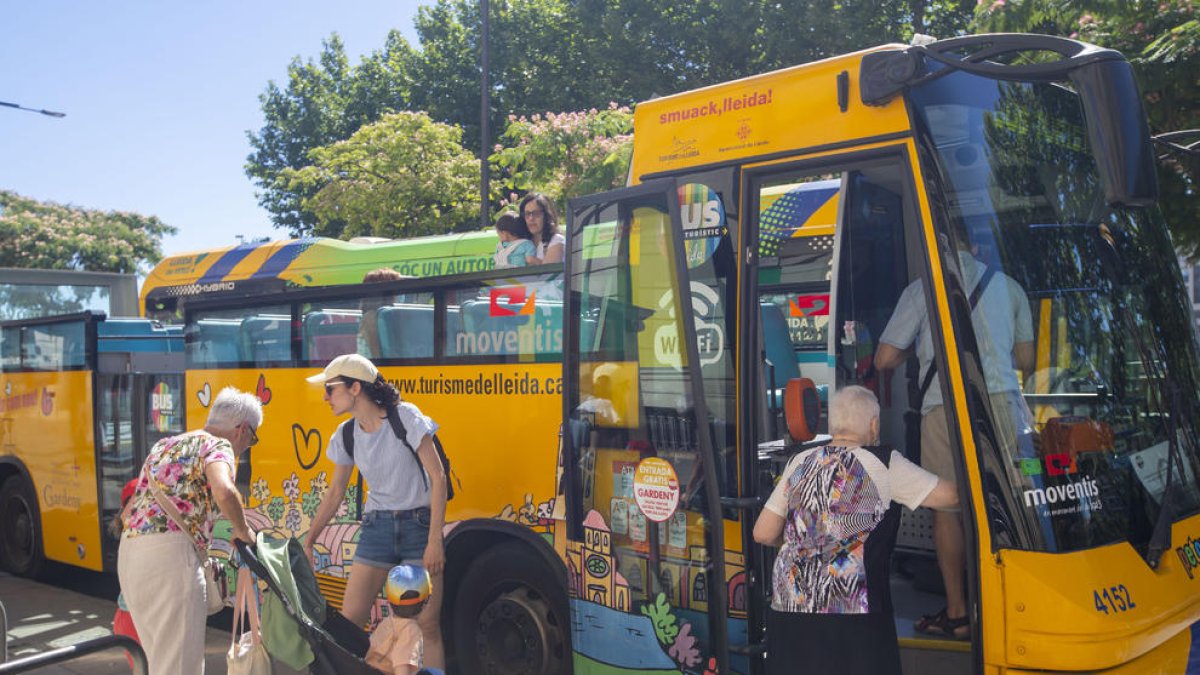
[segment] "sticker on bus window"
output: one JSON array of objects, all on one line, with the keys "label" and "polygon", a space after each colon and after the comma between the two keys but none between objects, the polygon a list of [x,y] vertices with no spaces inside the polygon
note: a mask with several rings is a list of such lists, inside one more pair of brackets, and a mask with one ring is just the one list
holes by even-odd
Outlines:
[{"label": "sticker on bus window", "polygon": [[685,254],[688,268],[693,269],[707,262],[715,253],[723,237],[728,233],[722,201],[715,191],[703,184],[686,184],[678,187],[678,194],[683,233]]},{"label": "sticker on bus window", "polygon": [[666,521],[675,513],[680,497],[679,483],[673,467],[668,461],[655,457],[642,459],[635,470],[633,482],[634,494],[638,507],[648,520],[658,523]]},{"label": "sticker on bus window", "polygon": [[160,382],[151,390],[151,402],[150,411],[151,421],[156,431],[163,433],[170,431],[174,420],[175,410],[175,393],[167,382]]}]

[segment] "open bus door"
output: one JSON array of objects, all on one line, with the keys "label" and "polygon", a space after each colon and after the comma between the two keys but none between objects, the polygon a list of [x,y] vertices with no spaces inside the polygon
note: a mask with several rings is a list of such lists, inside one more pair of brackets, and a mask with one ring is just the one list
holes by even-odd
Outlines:
[{"label": "open bus door", "polygon": [[[705,359],[697,335],[709,330],[700,316],[712,307],[690,280],[676,182],[663,180],[572,201],[569,220],[571,249],[565,272],[569,281],[565,330],[564,395],[567,556],[575,673],[606,667],[653,672],[728,672],[728,600],[723,523],[714,439],[723,425],[710,416],[701,379]],[[704,334],[706,349],[719,349],[716,335]]]}]

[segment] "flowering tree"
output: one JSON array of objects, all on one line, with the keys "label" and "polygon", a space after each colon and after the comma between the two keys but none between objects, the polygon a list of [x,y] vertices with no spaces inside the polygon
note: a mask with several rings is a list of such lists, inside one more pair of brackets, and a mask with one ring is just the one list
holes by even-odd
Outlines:
[{"label": "flowering tree", "polygon": [[295,193],[312,195],[303,199],[303,208],[313,213],[317,220],[313,235],[348,238],[359,234],[400,238],[470,229],[476,223],[479,162],[461,144],[461,128],[435,122],[425,113],[401,112],[384,115],[379,121],[362,127],[347,139],[309,151],[314,164],[300,169],[285,169],[280,175]]},{"label": "flowering tree", "polygon": [[176,233],[176,229],[165,224],[156,217],[127,212],[109,211],[105,212],[51,202],[40,202],[9,191],[0,191],[0,267],[80,270],[125,273],[136,273],[161,259],[161,240],[164,235]]},{"label": "flowering tree", "polygon": [[535,114],[529,117],[510,116],[508,125],[490,159],[500,179],[493,190],[494,198],[506,207],[517,194],[536,191],[544,193],[561,205],[569,198],[615,188],[624,184],[632,152],[632,114],[629,108],[610,103],[607,109],[576,112]]}]

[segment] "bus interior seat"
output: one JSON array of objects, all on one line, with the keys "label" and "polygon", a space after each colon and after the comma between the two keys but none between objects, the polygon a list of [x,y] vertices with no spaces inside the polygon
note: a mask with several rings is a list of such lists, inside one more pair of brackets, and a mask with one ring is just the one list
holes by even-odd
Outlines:
[{"label": "bus interior seat", "polygon": [[461,309],[455,305],[447,306],[446,315],[445,338],[445,354],[457,354],[457,337],[465,331]]},{"label": "bus interior seat", "polygon": [[291,361],[291,346],[290,315],[261,315],[246,318],[241,324],[241,342],[244,360],[256,364]]},{"label": "bus interior seat", "polygon": [[196,325],[196,331],[190,340],[186,341],[186,348],[191,361],[200,364],[238,363],[243,359],[239,349],[241,321],[236,319],[200,319]]},{"label": "bus interior seat", "polygon": [[413,358],[432,357],[434,353],[434,307],[430,305],[394,305],[380,308],[376,318],[382,358]]},{"label": "bus interior seat", "polygon": [[304,350],[302,358],[306,360],[327,361],[341,355],[357,352],[357,337],[361,314],[353,311],[316,311],[308,314],[304,319],[304,334],[306,338],[303,344]]},{"label": "bus interior seat", "polygon": [[[481,346],[473,353],[494,355],[516,353],[520,350],[508,350],[506,336],[508,332],[517,330],[529,320],[527,315],[491,316],[491,302],[487,299],[477,299],[462,303],[464,331],[475,336]],[[484,335],[488,336],[486,340],[480,340]]]},{"label": "bus interior seat", "polygon": [[792,343],[786,320],[780,307],[771,302],[760,302],[760,309],[764,349],[767,359],[773,367],[773,377],[770,369],[764,364],[764,376],[772,378],[768,386],[768,397],[772,407],[783,406],[784,389],[789,381],[800,377],[799,366]]}]

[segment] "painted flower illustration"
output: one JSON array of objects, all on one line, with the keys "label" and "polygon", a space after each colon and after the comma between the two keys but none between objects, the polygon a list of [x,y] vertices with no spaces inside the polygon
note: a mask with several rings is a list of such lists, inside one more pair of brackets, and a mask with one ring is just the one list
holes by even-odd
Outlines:
[{"label": "painted flower illustration", "polygon": [[283,481],[283,490],[289,501],[296,501],[299,497],[299,478],[297,473],[293,472],[290,477]]},{"label": "painted flower illustration", "polygon": [[302,522],[300,510],[293,505],[288,508],[288,509],[285,521],[285,528],[294,532],[299,531]]},{"label": "painted flower illustration", "polygon": [[319,498],[327,490],[328,486],[327,475],[325,471],[321,471],[320,473],[309,481],[310,490]]},{"label": "painted flower illustration", "polygon": [[260,504],[265,502],[269,496],[270,492],[266,479],[260,477],[256,480],[254,482],[251,488],[252,495]]}]

